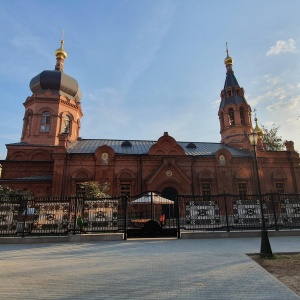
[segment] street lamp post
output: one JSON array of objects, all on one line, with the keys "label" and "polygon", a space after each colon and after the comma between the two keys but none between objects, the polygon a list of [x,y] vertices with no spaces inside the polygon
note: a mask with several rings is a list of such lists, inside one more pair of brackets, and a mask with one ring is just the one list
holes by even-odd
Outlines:
[{"label": "street lamp post", "polygon": [[262,222],[261,235],[261,243],[260,256],[262,257],[271,256],[273,255],[271,247],[269,240],[268,233],[266,226],[263,207],[263,203],[262,198],[260,181],[258,168],[258,164],[256,150],[258,139],[258,134],[255,132],[253,132],[248,135],[250,143],[253,146],[254,150],[255,165],[257,181],[258,190],[259,196],[259,200],[261,215]]}]

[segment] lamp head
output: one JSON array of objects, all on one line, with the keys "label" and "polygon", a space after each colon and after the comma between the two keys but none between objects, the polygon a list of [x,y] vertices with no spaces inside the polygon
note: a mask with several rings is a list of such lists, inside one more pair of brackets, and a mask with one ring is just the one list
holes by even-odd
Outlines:
[{"label": "lamp head", "polygon": [[254,132],[251,132],[248,136],[250,143],[252,146],[257,146],[258,136],[258,134],[257,133],[253,131]]}]

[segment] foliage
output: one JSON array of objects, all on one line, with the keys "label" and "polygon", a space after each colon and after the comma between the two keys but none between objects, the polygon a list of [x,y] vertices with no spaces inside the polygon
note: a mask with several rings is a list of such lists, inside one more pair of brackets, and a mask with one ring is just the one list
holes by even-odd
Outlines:
[{"label": "foliage", "polygon": [[284,143],[281,136],[278,135],[279,126],[276,127],[274,123],[273,126],[273,127],[269,129],[261,124],[263,132],[264,130],[263,141],[266,146],[266,150],[269,151],[282,151],[285,149],[284,144]]},{"label": "foliage", "polygon": [[3,185],[4,186],[0,185],[0,194],[3,195],[9,195],[12,190],[7,186]]},{"label": "foliage", "polygon": [[0,195],[3,196],[15,197],[16,196],[29,196],[31,195],[31,191],[29,190],[22,190],[18,189],[14,190],[9,187],[5,185],[0,185]]},{"label": "foliage", "polygon": [[87,198],[104,198],[109,196],[107,193],[109,189],[109,183],[107,182],[100,184],[99,182],[95,181],[88,181],[90,182],[85,182],[81,184],[81,187],[82,191]]}]

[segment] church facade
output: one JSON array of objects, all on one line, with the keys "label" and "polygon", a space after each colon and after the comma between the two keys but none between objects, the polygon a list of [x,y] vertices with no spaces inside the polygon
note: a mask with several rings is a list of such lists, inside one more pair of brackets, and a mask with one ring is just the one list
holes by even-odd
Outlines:
[{"label": "church facade", "polygon": [[113,196],[130,195],[137,195],[147,191],[157,191],[170,199],[179,194],[199,195],[228,194],[257,194],[257,182],[254,161],[254,148],[250,144],[248,136],[253,130],[259,137],[256,149],[262,193],[278,192],[299,194],[300,188],[299,154],[294,150],[293,141],[285,142],[286,151],[265,151],[263,133],[257,124],[252,125],[252,111],[244,96],[244,89],[240,87],[232,69],[233,60],[228,53],[224,61],[226,68],[225,87],[221,90],[218,114],[221,139],[220,143],[212,143],[191,141],[185,142],[176,140],[165,131],[156,141],[144,140],[84,139],[80,137],[80,126],[82,117],[81,92],[76,80],[64,73],[64,64],[67,54],[62,45],[55,51],[56,59],[55,69],[43,71],[30,81],[31,96],[27,97],[24,103],[25,110],[21,141],[13,144],[7,144],[7,158],[0,162],[2,166],[2,175],[0,179],[0,185],[7,185],[14,189],[28,189],[36,196],[64,196],[76,194],[81,183],[88,181],[108,182],[110,187],[109,194]]}]

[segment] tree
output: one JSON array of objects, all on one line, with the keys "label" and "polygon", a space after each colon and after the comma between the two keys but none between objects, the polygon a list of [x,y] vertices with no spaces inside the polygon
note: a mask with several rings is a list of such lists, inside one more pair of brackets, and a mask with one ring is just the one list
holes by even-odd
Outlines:
[{"label": "tree", "polygon": [[19,196],[24,196],[28,197],[31,196],[31,191],[29,190],[22,190],[18,189],[14,190],[9,187],[5,185],[0,185],[0,196],[14,197]]},{"label": "tree", "polygon": [[88,181],[90,182],[85,182],[80,185],[82,186],[80,186],[85,197],[90,198],[102,198],[109,197],[109,195],[107,193],[109,189],[109,183],[107,182],[100,184],[99,182],[95,181]]},{"label": "tree", "polygon": [[279,126],[276,127],[274,123],[273,126],[273,127],[269,129],[261,124],[262,128],[264,132],[263,139],[263,141],[266,146],[266,150],[269,151],[282,151],[285,149],[284,144],[284,143],[281,136],[278,136],[278,134]]},{"label": "tree", "polygon": [[12,190],[7,186],[3,185],[0,185],[0,195],[4,196],[8,196]]}]

